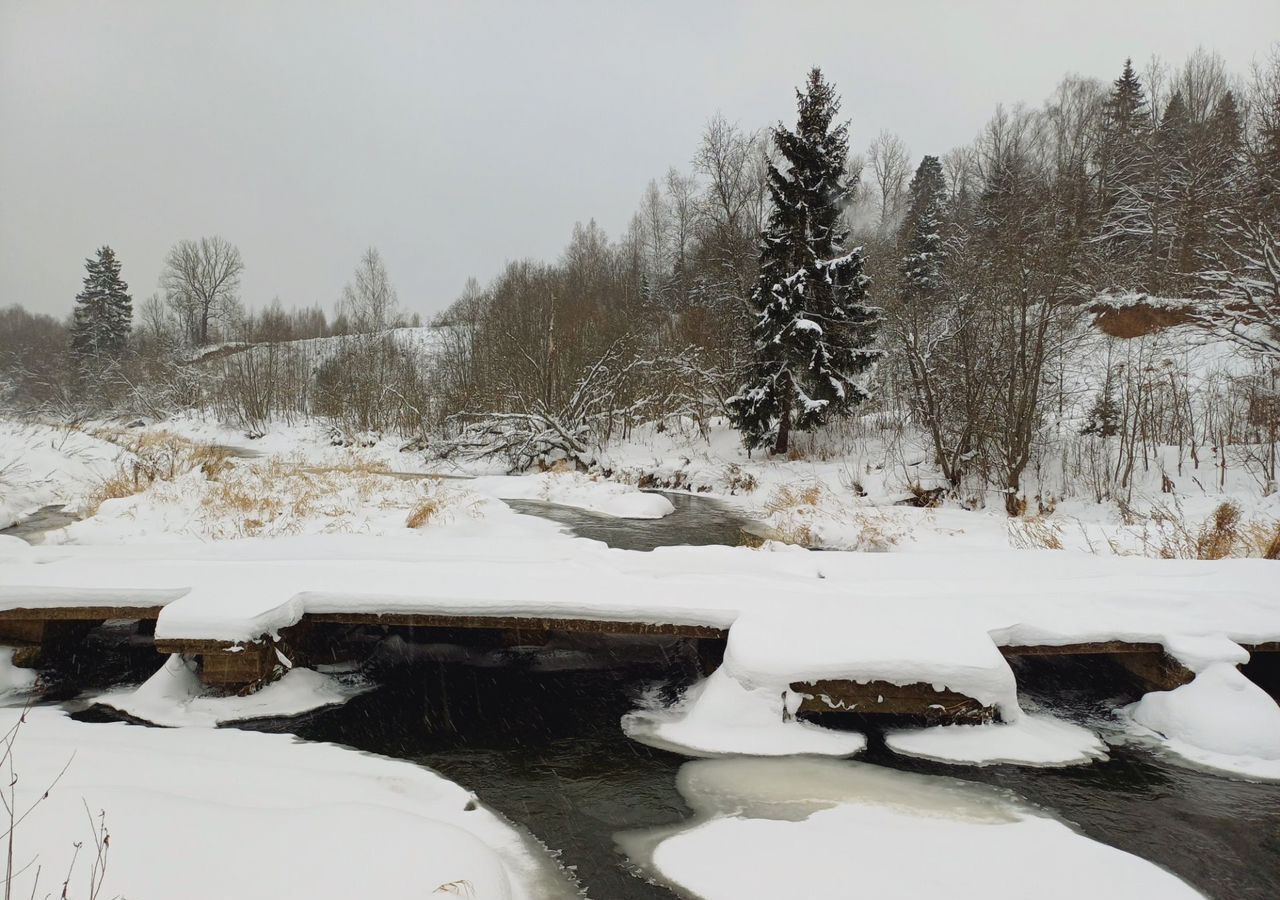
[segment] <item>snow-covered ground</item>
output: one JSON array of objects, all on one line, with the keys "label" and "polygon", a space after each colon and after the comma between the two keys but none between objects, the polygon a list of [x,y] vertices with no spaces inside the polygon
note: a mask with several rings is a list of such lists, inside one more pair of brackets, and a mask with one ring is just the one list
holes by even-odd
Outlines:
[{"label": "snow-covered ground", "polygon": [[87,896],[96,828],[103,822],[110,837],[101,896],[189,898],[193,900],[320,898],[459,896],[487,900],[529,900],[576,896],[575,890],[536,843],[478,803],[470,792],[424,768],[330,745],[300,742],[289,736],[231,730],[146,728],[127,725],[78,723],[55,709],[39,708],[26,711],[0,709],[0,733],[11,735],[18,810],[34,809],[14,830],[14,896],[43,896],[55,894],[76,857],[70,896]]},{"label": "snow-covered ground", "polygon": [[114,472],[118,460],[127,455],[119,446],[93,437],[78,429],[0,420],[0,528],[8,527],[43,506],[76,503],[93,490]]}]

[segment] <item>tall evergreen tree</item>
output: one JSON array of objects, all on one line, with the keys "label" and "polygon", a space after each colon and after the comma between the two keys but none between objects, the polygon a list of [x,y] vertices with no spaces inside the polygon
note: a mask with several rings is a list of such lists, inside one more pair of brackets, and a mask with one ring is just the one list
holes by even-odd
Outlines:
[{"label": "tall evergreen tree", "polygon": [[114,252],[108,245],[97,250],[96,258],[86,259],[83,289],[76,297],[71,334],[71,350],[81,371],[100,371],[104,365],[121,357],[126,347],[132,324],[132,304],[127,285],[120,276],[121,265]]},{"label": "tall evergreen tree", "polygon": [[786,453],[791,429],[808,430],[856,405],[868,396],[862,378],[880,354],[870,347],[879,322],[879,310],[865,305],[866,277],[860,249],[846,249],[848,230],[841,225],[841,214],[854,193],[845,176],[848,146],[847,126],[832,124],[840,108],[836,92],[816,67],[810,71],[804,92],[797,91],[798,121],[795,132],[780,123],[771,135],[786,164],[784,171],[769,163],[767,180],[773,207],[760,245],[760,269],[751,301],[759,313],[754,328],[755,358],[750,379],[729,402],[730,415],[748,447],[759,447],[772,440],[774,453]]},{"label": "tall evergreen tree", "polygon": [[946,200],[946,183],[941,164],[937,156],[925,155],[920,164],[908,188],[909,205],[902,227],[902,246],[901,271],[904,283],[902,292],[910,299],[924,299],[934,294],[940,288],[945,250],[943,231]]},{"label": "tall evergreen tree", "polygon": [[1144,261],[1148,257],[1153,229],[1152,216],[1158,200],[1154,174],[1151,119],[1144,88],[1130,61],[1126,59],[1124,68],[1107,99],[1098,150],[1098,174],[1102,224],[1100,236],[1104,257],[1110,270],[1106,287],[1136,288],[1144,281]]},{"label": "tall evergreen tree", "polygon": [[1100,187],[1104,202],[1108,207],[1114,204],[1123,192],[1126,182],[1132,180],[1141,156],[1141,145],[1150,126],[1145,91],[1130,59],[1126,59],[1122,75],[1116,80],[1105,105],[1105,111],[1098,152]]},{"label": "tall evergreen tree", "polygon": [[1190,254],[1185,248],[1197,217],[1192,149],[1196,128],[1181,91],[1175,91],[1166,106],[1155,133],[1154,144],[1154,185],[1156,192],[1150,215],[1151,235],[1147,289],[1154,292],[1179,291],[1182,273],[1190,271]]}]

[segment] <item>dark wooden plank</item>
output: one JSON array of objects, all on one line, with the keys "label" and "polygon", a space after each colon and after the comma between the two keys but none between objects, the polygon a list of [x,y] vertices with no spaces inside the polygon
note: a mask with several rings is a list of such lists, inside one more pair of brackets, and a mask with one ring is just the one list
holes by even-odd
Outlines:
[{"label": "dark wooden plank", "polygon": [[0,610],[0,621],[19,620],[64,621],[72,620],[91,621],[113,619],[157,619],[163,606],[70,606],[68,607],[50,607],[20,608]]},{"label": "dark wooden plank", "polygon": [[694,638],[727,638],[728,630],[713,626],[672,624],[567,618],[554,618],[533,616],[459,615],[415,613],[339,613],[306,614],[305,620],[319,624],[370,625],[413,627],[478,628],[508,630],[534,630],[608,634],[655,635]]},{"label": "dark wooden plank", "polygon": [[1164,651],[1163,644],[1144,642],[1106,641],[1057,645],[1011,645],[999,647],[1000,652],[1007,657],[1012,656],[1077,655],[1132,653],[1159,653]]},{"label": "dark wooden plank", "polygon": [[1116,663],[1136,677],[1147,691],[1169,691],[1188,683],[1194,678],[1194,674],[1175,659],[1162,651],[1147,653],[1115,653],[1110,656]]},{"label": "dark wooden plank", "polygon": [[239,686],[244,687],[254,685],[268,677],[274,669],[277,663],[273,646],[265,644],[245,644],[234,650],[227,649],[200,654],[200,673],[202,682],[211,685]]},{"label": "dark wooden plank", "polygon": [[954,722],[987,722],[996,720],[994,708],[984,706],[974,698],[949,690],[937,690],[928,683],[897,685],[882,681],[861,682],[832,679],[791,684],[791,691],[808,695],[799,707],[801,712],[820,713],[841,712],[863,714],[889,714],[921,716],[931,720]]}]

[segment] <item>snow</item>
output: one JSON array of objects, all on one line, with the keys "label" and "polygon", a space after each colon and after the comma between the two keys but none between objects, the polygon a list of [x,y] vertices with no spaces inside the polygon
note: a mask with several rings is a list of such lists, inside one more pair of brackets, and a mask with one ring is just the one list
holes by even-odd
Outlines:
[{"label": "snow", "polygon": [[890,731],[885,736],[887,747],[903,755],[943,762],[985,765],[1006,763],[1033,766],[1060,766],[1084,763],[1106,758],[1106,746],[1098,736],[1086,728],[1043,714],[1026,714],[1013,723],[973,725],[960,724]]},{"label": "snow", "polygon": [[179,654],[172,654],[161,668],[142,685],[133,690],[115,691],[98,696],[95,701],[120,710],[134,717],[162,726],[214,727],[222,723],[255,718],[294,716],[330,705],[342,703],[366,689],[364,685],[344,682],[335,677],[304,668],[292,668],[280,678],[258,691],[246,696],[215,696],[201,684],[194,663],[187,662]]},{"label": "snow", "polygon": [[[81,850],[74,883],[86,881],[93,852],[91,824],[103,812],[111,843],[103,896],[276,900],[285,897],[340,897],[419,898],[448,883],[466,883],[473,899],[508,900],[575,896],[575,892],[533,842],[479,804],[469,792],[426,769],[330,745],[299,742],[290,736],[228,730],[147,728],[121,724],[79,724],[53,708],[29,709],[13,744],[18,803],[25,810],[66,766],[66,773],[15,832],[15,896],[31,896],[38,864],[40,895],[55,890],[71,863],[74,842],[89,842]],[[13,729],[22,711],[0,709],[0,730]]]},{"label": "snow", "polygon": [[13,663],[14,649],[9,647],[0,647],[0,699],[29,690],[36,683],[36,672],[30,669],[16,667]]},{"label": "snow", "polygon": [[652,519],[662,518],[675,511],[671,502],[660,494],[642,492],[633,487],[574,472],[546,472],[532,475],[516,476],[481,476],[467,483],[470,490],[502,499],[535,500],[575,507],[619,518]]},{"label": "snow", "polygon": [[647,745],[691,756],[710,757],[737,753],[764,756],[807,754],[842,757],[852,755],[865,748],[866,739],[859,733],[826,729],[810,723],[784,717],[787,704],[785,694],[772,687],[749,687],[731,676],[726,666],[722,666],[692,689],[673,707],[633,711],[622,718],[622,729],[629,737]]},{"label": "snow", "polygon": [[684,826],[618,835],[619,844],[651,873],[706,900],[736,900],[747,897],[877,898],[881,900],[915,900],[926,897],[981,897],[987,900],[1022,900],[1030,894],[1045,900],[1127,900],[1134,897],[1195,898],[1202,896],[1173,875],[1137,857],[1089,839],[1008,799],[1008,794],[947,778],[898,772],[856,762],[810,759],[744,759],[692,761],[681,768],[676,785],[696,816]]},{"label": "snow", "polygon": [[1252,683],[1230,662],[1219,662],[1207,666],[1189,683],[1171,691],[1149,693],[1125,711],[1135,724],[1162,738],[1167,749],[1191,762],[1252,777],[1280,779],[1280,706],[1260,688]]},{"label": "snow", "polygon": [[74,428],[21,423],[0,420],[0,528],[6,528],[43,506],[74,504],[115,471],[117,461],[127,455],[117,446],[90,436]]}]

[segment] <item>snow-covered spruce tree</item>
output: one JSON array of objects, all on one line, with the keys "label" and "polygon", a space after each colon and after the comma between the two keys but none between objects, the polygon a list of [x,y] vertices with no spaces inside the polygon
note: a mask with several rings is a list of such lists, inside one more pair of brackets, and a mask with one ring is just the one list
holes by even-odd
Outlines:
[{"label": "snow-covered spruce tree", "polygon": [[132,325],[132,304],[127,285],[120,277],[121,264],[110,246],[103,246],[97,251],[96,258],[86,259],[86,271],[82,290],[76,297],[71,330],[71,350],[79,374],[88,377],[98,376],[113,362],[118,362],[126,348]]},{"label": "snow-covered spruce tree", "polygon": [[1130,61],[1126,59],[1124,68],[1106,101],[1097,157],[1099,191],[1102,219],[1099,238],[1110,270],[1108,288],[1134,289],[1144,285],[1148,278],[1152,243],[1159,230],[1159,205],[1158,187],[1154,182],[1154,165],[1151,120],[1144,89]]},{"label": "snow-covered spruce tree", "polygon": [[941,164],[937,156],[925,155],[922,160],[908,188],[909,205],[902,231],[902,254],[901,265],[904,295],[912,299],[924,299],[935,295],[941,287],[943,262],[945,255],[943,231],[946,200],[946,183]]},{"label": "snow-covered spruce tree", "polygon": [[750,301],[759,313],[754,328],[755,356],[749,381],[729,401],[730,416],[748,447],[755,448],[772,441],[774,453],[786,453],[791,429],[808,430],[848,410],[868,397],[863,378],[880,353],[870,347],[879,321],[879,311],[864,304],[868,282],[860,249],[846,250],[847,230],[841,225],[841,212],[852,196],[852,187],[846,182],[847,126],[832,124],[840,105],[834,89],[814,67],[803,92],[798,92],[798,122],[795,132],[780,124],[771,135],[785,163],[783,170],[770,163],[767,180],[773,208],[761,239],[759,276]]}]

